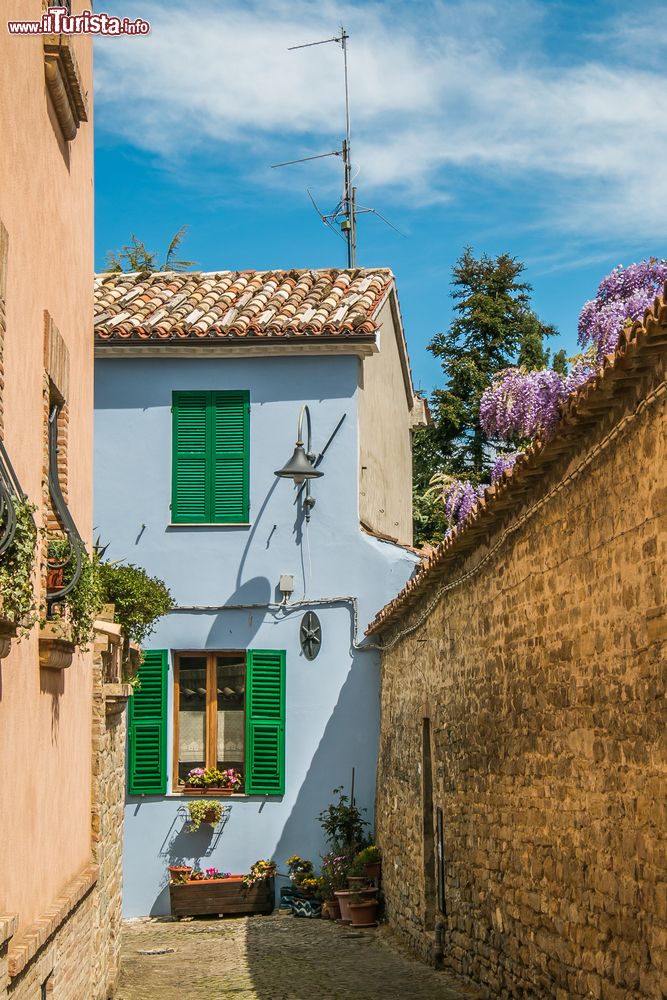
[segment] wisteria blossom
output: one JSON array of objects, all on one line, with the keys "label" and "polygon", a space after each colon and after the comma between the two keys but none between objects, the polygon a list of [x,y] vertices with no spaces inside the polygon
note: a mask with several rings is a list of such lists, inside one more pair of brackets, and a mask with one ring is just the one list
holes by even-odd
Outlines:
[{"label": "wisteria blossom", "polygon": [[570,372],[565,377],[550,369],[531,371],[514,367],[503,370],[493,383],[483,394],[480,405],[480,424],[486,436],[508,442],[515,436],[532,438],[541,430],[547,437],[552,435],[559,420],[561,405],[575,389],[584,384],[598,369],[595,363],[589,356],[583,355],[576,359]]},{"label": "wisteria blossom", "polygon": [[585,303],[580,314],[578,326],[578,339],[581,346],[594,345],[598,364],[602,363],[604,356],[615,350],[619,335],[626,321],[642,319],[645,310],[651,306],[656,295],[660,294],[667,279],[667,260],[654,258],[624,267],[620,265],[604,278],[600,284],[595,298]]},{"label": "wisteria blossom", "polygon": [[504,472],[512,469],[518,457],[522,452],[518,451],[512,454],[498,455],[495,459],[491,469],[491,484],[495,484],[502,476]]},{"label": "wisteria blossom", "polygon": [[443,497],[446,515],[451,522],[461,524],[465,521],[477,504],[478,500],[483,494],[487,484],[475,486],[468,480],[453,479],[443,489]]}]

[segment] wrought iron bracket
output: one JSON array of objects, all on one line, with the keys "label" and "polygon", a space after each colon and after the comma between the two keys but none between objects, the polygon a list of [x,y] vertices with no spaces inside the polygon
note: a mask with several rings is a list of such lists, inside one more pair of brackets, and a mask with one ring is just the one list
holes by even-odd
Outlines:
[{"label": "wrought iron bracket", "polygon": [[3,442],[0,439],[0,557],[8,550],[14,540],[17,524],[16,502],[27,499],[21,487]]},{"label": "wrought iron bracket", "polygon": [[63,601],[76,586],[81,576],[85,547],[62,493],[58,472],[58,418],[62,408],[61,404],[57,403],[52,406],[49,418],[49,490],[54,512],[70,546],[66,558],[49,559],[47,550],[47,566],[51,570],[69,569],[67,582],[57,587],[47,588],[47,616],[51,616],[54,605]]}]

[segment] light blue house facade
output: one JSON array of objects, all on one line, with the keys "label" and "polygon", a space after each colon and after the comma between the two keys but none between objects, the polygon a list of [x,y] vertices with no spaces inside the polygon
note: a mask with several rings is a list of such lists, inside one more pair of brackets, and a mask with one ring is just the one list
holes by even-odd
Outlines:
[{"label": "light blue house facade", "polygon": [[[379,715],[379,655],[363,639],[365,625],[408,581],[419,558],[411,549],[410,431],[422,415],[412,390],[393,278],[388,270],[101,276],[96,291],[95,524],[111,558],[136,563],[168,583],[177,608],[157,624],[141,669],[142,689],[130,713],[124,857],[125,914],[131,916],[169,913],[167,865],[185,863],[242,874],[259,858],[274,858],[280,867],[293,852],[316,860],[325,848],[317,818],[340,784],[349,789],[354,768],[356,800],[372,823]],[[188,828],[183,780],[191,767],[237,767],[244,779],[238,794],[221,797],[223,821],[193,833]],[[306,490],[276,475],[294,450],[299,411],[306,403],[312,420],[312,446],[322,476],[311,484],[312,507],[304,506]],[[308,612],[318,615],[321,642],[309,643],[301,628]]]}]

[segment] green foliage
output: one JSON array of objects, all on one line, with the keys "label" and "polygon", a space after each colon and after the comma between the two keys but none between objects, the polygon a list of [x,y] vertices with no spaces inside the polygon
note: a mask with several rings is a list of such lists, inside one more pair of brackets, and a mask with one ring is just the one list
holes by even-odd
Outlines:
[{"label": "green foliage", "polygon": [[[52,619],[68,621],[73,644],[85,650],[93,638],[93,625],[104,602],[98,570],[98,564],[95,555],[91,557],[81,542],[81,573],[75,586],[62,600],[53,606]],[[67,539],[48,539],[48,556],[50,561],[64,562],[63,573],[63,585],[71,581],[75,567],[75,558],[67,559],[71,552],[71,545]]]},{"label": "green foliage", "polygon": [[359,852],[354,860],[364,866],[368,864],[376,864],[381,862],[381,853],[378,847],[372,844],[370,844]]},{"label": "green foliage", "polygon": [[338,801],[331,804],[319,814],[318,819],[332,851],[335,855],[351,858],[356,854],[359,849],[369,843],[363,829],[370,825],[363,819],[361,810],[349,801],[349,797],[343,794],[343,787],[333,789],[333,794],[338,796]]},{"label": "green foliage", "polygon": [[141,682],[140,678],[138,674],[128,674],[124,673],[122,679],[124,684],[128,684],[132,690],[132,694],[134,694],[141,691]]},{"label": "green foliage", "polygon": [[141,644],[151,634],[158,619],[173,609],[174,603],[170,593],[164,582],[157,578],[149,576],[145,570],[132,564],[105,562],[100,562],[98,566],[103,600],[102,603],[113,603],[115,607],[115,619],[122,627],[127,640]]},{"label": "green foliage", "polygon": [[196,832],[204,821],[212,826],[214,826],[220,821],[222,814],[222,807],[220,803],[210,800],[196,800],[188,803],[188,811],[190,823],[190,832]]},{"label": "green foliage", "polygon": [[14,537],[10,546],[0,560],[0,601],[3,617],[15,622],[21,634],[27,634],[37,621],[37,612],[33,584],[33,571],[36,551],[37,531],[33,518],[33,514],[36,508],[26,500],[15,500],[15,506],[17,522]]},{"label": "green foliage", "polygon": [[448,525],[441,494],[428,487],[422,492],[415,483],[413,487],[413,524],[414,546],[420,546],[427,544],[436,544],[442,541]]},{"label": "green foliage", "polygon": [[[524,264],[507,254],[475,257],[471,248],[467,247],[452,269],[452,293],[455,315],[448,331],[437,334],[428,346],[431,353],[441,361],[445,385],[433,393],[430,404],[434,426],[420,429],[414,438],[415,539],[418,544],[440,542],[447,527],[441,500],[429,490],[434,474],[442,472],[469,480],[475,486],[488,479],[493,454],[478,421],[481,396],[500,371],[518,361],[531,370],[545,367],[551,354],[544,346],[544,339],[557,334],[555,328],[542,323],[530,307],[531,285],[521,280]],[[559,352],[553,360],[558,364],[563,363]]]},{"label": "green foliage", "polygon": [[147,249],[143,241],[139,240],[133,233],[130,238],[130,243],[122,246],[120,250],[108,252],[106,258],[106,269],[110,272],[139,272],[143,273],[161,271],[186,271],[192,268],[195,262],[176,257],[177,252],[188,228],[184,224],[175,234],[170,242],[162,266],[157,263],[158,254]]}]

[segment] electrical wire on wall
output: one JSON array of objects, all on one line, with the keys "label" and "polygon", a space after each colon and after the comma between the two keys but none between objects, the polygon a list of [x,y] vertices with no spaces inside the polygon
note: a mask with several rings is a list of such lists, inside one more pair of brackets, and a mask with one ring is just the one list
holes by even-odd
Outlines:
[{"label": "electrical wire on wall", "polygon": [[376,643],[358,642],[358,601],[356,597],[349,595],[341,596],[310,599],[303,599],[290,603],[267,602],[219,605],[178,605],[169,613],[217,613],[227,611],[266,610],[271,613],[279,620],[287,616],[292,612],[306,608],[341,605],[346,605],[350,608],[351,626],[351,649],[359,651],[368,651],[382,648]]}]

